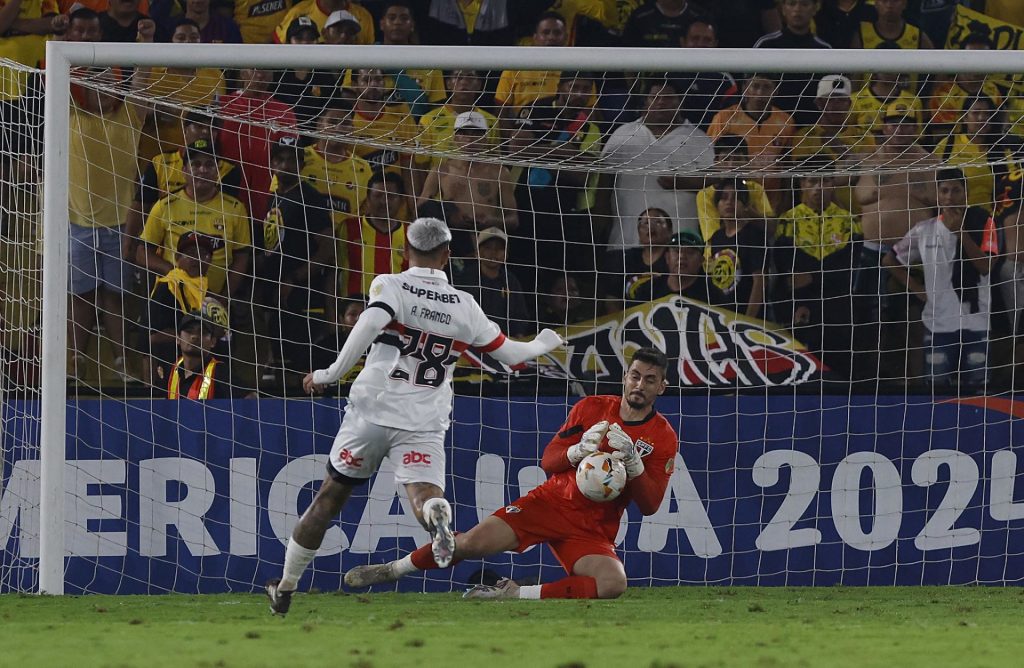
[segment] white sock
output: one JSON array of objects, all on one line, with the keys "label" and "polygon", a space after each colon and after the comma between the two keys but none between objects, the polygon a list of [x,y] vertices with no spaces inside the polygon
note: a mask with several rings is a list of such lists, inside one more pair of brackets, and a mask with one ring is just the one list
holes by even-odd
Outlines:
[{"label": "white sock", "polygon": [[398,577],[402,577],[420,570],[413,565],[411,554],[410,554],[395,561],[391,562],[392,572]]},{"label": "white sock", "polygon": [[443,506],[447,512],[447,515],[450,521],[451,515],[451,509],[449,504],[445,498],[441,497],[436,497],[426,500],[422,507],[422,513],[428,524],[433,528],[432,519],[433,510],[434,506],[439,505]]},{"label": "white sock", "polygon": [[282,591],[293,591],[297,588],[298,582],[310,562],[315,557],[317,550],[303,547],[290,537],[287,547],[282,577],[278,589]]},{"label": "white sock", "polygon": [[519,590],[519,599],[526,599],[539,600],[541,597],[541,591],[542,585],[529,585],[525,586],[521,586]]}]

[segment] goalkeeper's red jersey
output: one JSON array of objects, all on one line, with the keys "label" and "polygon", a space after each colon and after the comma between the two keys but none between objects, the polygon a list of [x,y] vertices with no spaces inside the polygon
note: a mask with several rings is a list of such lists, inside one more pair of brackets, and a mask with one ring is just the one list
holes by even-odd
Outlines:
[{"label": "goalkeeper's red jersey", "polygon": [[[619,415],[621,396],[591,396],[583,399],[573,407],[562,427],[545,449],[541,464],[550,478],[533,492],[552,505],[561,508],[565,515],[584,514],[592,521],[597,522],[609,540],[614,540],[622,514],[630,502],[634,501],[644,515],[654,514],[661,504],[673,469],[678,446],[677,434],[665,417],[653,409],[646,419],[635,422],[624,422]],[[576,469],[569,464],[567,453],[569,448],[579,442],[585,431],[602,420],[607,420],[609,424],[617,422],[635,443],[644,463],[644,473],[630,481],[619,497],[609,502],[598,503],[585,498],[577,487],[575,479]],[[611,451],[605,440],[601,446],[602,451]]]}]

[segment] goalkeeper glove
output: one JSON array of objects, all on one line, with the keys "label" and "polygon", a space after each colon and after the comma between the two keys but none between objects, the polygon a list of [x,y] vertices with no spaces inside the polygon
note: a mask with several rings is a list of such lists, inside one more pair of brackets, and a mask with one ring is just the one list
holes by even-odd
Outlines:
[{"label": "goalkeeper glove", "polygon": [[601,443],[608,429],[608,421],[601,421],[594,425],[585,432],[580,442],[570,447],[567,452],[567,456],[570,463],[573,467],[577,466],[584,458],[598,451]]},{"label": "goalkeeper glove", "polygon": [[619,424],[615,423],[607,430],[608,445],[614,450],[613,457],[621,460],[625,467],[628,479],[632,479],[644,473],[644,466],[640,454],[637,450],[633,441],[622,429]]}]

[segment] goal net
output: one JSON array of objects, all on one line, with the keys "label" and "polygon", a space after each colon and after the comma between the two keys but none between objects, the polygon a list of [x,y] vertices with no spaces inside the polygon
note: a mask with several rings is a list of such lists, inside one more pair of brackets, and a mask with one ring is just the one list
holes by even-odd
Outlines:
[{"label": "goal net", "polygon": [[[453,231],[450,277],[513,337],[555,327],[569,343],[546,357],[511,370],[481,351],[466,350],[454,370],[455,404],[448,440],[448,496],[461,532],[544,481],[540,455],[580,396],[618,393],[633,351],[652,345],[669,356],[668,389],[656,404],[681,436],[669,487],[658,513],[644,517],[630,507],[615,540],[632,584],[1019,584],[1024,548],[1024,499],[1017,483],[1016,354],[1024,281],[1017,259],[1023,126],[1018,72],[1002,53],[783,52],[351,47],[250,47],[50,43],[43,114],[42,73],[0,61],[0,78],[22,84],[3,104],[0,196],[2,277],[3,429],[0,446],[0,591],[137,593],[251,591],[279,572],[289,534],[321,481],[352,375],[316,400],[302,395],[304,374],[331,364],[363,307],[374,275],[402,271],[405,226],[418,216],[441,217]],[[427,541],[387,461],[333,524],[300,588],[339,589],[344,570],[395,558]],[[545,547],[403,579],[402,589],[445,591],[496,576],[551,581],[561,568]]]}]

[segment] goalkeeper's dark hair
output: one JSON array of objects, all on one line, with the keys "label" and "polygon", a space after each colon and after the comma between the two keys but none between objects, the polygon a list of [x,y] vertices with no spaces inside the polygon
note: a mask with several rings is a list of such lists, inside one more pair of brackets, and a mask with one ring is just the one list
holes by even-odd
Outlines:
[{"label": "goalkeeper's dark hair", "polygon": [[668,358],[663,352],[653,347],[642,347],[635,351],[630,360],[630,364],[637,362],[645,363],[656,367],[661,370],[663,377],[667,375],[668,367]]}]

